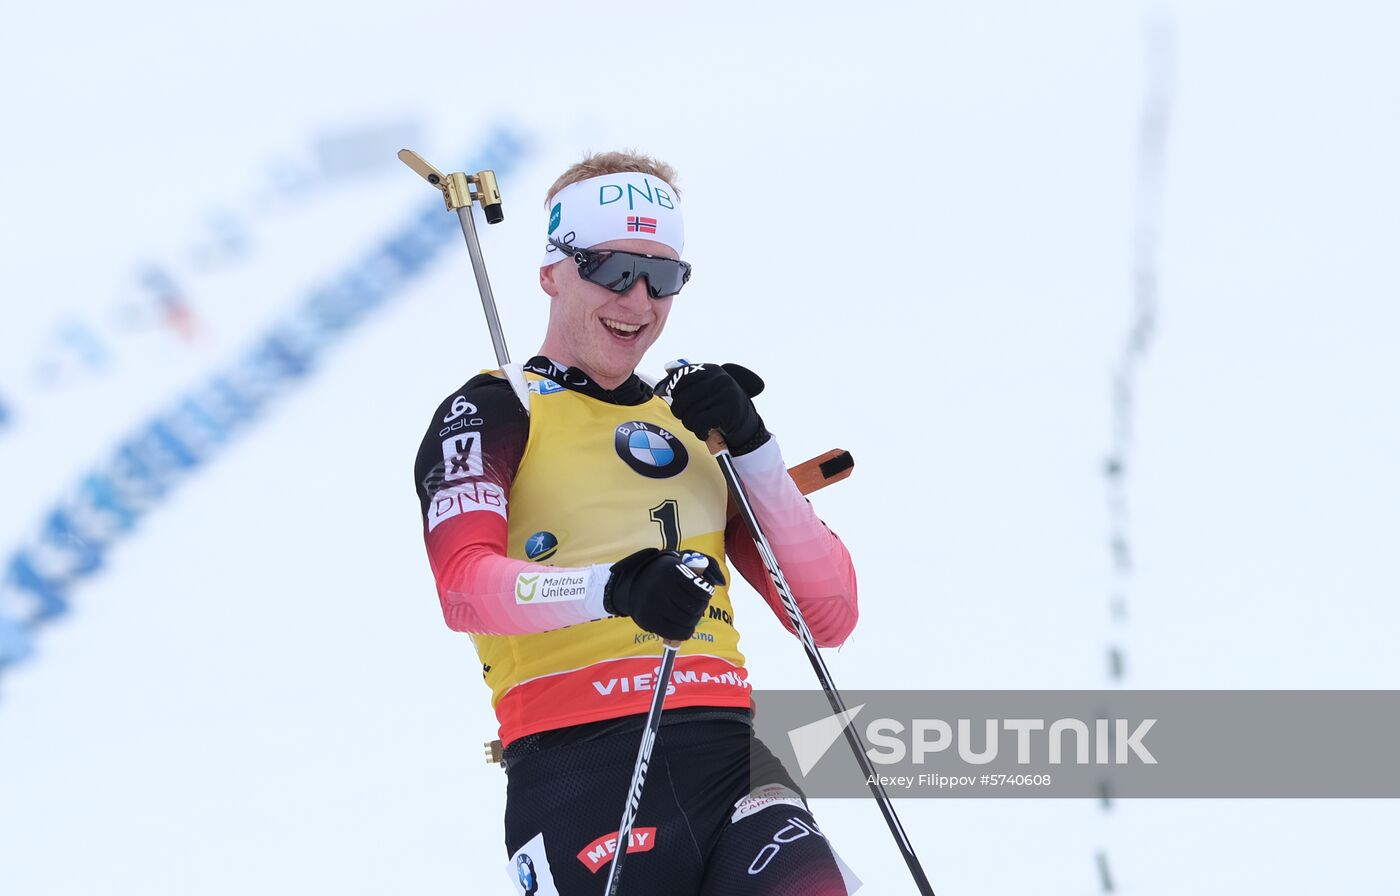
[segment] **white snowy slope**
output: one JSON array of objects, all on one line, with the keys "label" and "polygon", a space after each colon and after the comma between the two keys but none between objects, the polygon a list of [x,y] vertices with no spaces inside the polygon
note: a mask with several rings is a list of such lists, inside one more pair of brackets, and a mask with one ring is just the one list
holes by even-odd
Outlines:
[{"label": "white snowy slope", "polygon": [[[704,10],[615,3],[545,9],[438,4],[408,12],[255,2],[230,12],[140,0],[118,7],[31,5],[9,16],[0,39],[8,140],[0,148],[0,291],[0,561],[33,543],[53,506],[156,414],[230,366],[318,288],[349,271],[435,199],[392,155],[405,141],[442,167],[458,168],[501,127],[522,138],[503,183],[507,222],[482,234],[512,353],[528,358],[542,337],[547,302],[536,285],[544,189],[583,150],[635,145],[677,165],[695,274],[649,362],[653,373],[675,356],[745,362],[770,383],[760,408],[793,462],[837,445],[855,453],[856,474],[814,501],[851,548],[861,576],[862,623],[828,663],[844,688],[1105,688],[1109,639],[1126,649],[1127,688],[1397,688],[1392,534],[1400,527],[1399,421],[1393,411],[1400,185],[1394,12],[1363,3],[1143,6],[1103,3],[705,5]],[[495,727],[469,640],[443,627],[423,551],[410,464],[433,406],[492,357],[464,249],[451,233],[438,258],[325,346],[307,377],[285,379],[254,420],[169,491],[72,591],[69,611],[35,633],[31,658],[0,671],[0,892],[8,894],[508,893],[500,830],[505,777],[478,757]],[[902,818],[939,893],[1100,892],[1099,852],[1119,893],[1378,892],[1400,885],[1388,843],[1400,820],[1394,801],[1129,801],[1106,813],[1089,800],[900,800]],[[1151,14],[1170,24],[1175,50],[1160,232],[1160,318],[1138,378],[1130,501],[1135,562],[1126,623],[1111,625],[1103,460],[1109,446],[1110,372],[1128,327],[1145,33]],[[872,804],[815,800],[817,819],[871,894],[913,891]],[[734,598],[756,686],[812,687],[803,653],[750,591]],[[177,283],[200,328],[188,343],[160,321],[140,273],[155,267]],[[462,36],[485,22],[495,38],[466,53]]]}]

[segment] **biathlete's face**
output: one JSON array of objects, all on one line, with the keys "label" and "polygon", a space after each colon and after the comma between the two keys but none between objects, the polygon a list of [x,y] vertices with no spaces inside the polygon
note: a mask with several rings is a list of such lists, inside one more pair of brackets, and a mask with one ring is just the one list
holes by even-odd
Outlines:
[{"label": "biathlete's face", "polygon": [[[551,298],[551,312],[542,354],[561,364],[578,367],[605,388],[615,388],[633,374],[646,351],[662,333],[674,297],[655,299],[649,298],[646,280],[639,278],[622,294],[580,278],[575,261],[567,260],[540,269],[540,285]],[[605,242],[591,248],[598,250],[610,249],[676,258],[675,249],[655,241],[636,239],[624,239]]]}]

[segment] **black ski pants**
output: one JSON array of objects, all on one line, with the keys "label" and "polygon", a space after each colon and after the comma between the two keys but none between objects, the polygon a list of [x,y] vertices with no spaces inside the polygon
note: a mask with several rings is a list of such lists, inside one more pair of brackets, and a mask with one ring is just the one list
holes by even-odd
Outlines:
[{"label": "black ski pants", "polygon": [[[714,708],[683,708],[666,711],[654,748],[621,879],[620,896],[846,896],[837,860],[789,775],[754,734],[746,711]],[[600,896],[618,843],[617,830],[640,743],[643,717],[636,716],[523,737],[506,748],[508,784],[505,830],[510,875],[524,896]]]}]

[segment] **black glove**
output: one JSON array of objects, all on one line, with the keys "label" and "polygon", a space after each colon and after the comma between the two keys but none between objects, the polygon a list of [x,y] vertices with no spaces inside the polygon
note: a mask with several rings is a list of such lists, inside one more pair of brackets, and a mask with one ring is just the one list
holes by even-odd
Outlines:
[{"label": "black glove", "polygon": [[[681,552],[648,548],[632,554],[614,564],[604,590],[604,609],[613,615],[630,616],[638,626],[667,640],[686,640],[694,632],[717,585],[726,584],[718,562],[703,553],[689,551]],[[686,565],[685,559],[695,563],[695,558],[702,558],[709,564],[701,571]]]},{"label": "black glove", "polygon": [[762,446],[770,437],[751,399],[762,392],[764,384],[759,376],[737,364],[728,363],[723,365],[707,364],[687,365],[675,371],[662,382],[661,390],[671,396],[671,410],[684,426],[702,440],[706,440],[712,428],[720,431],[734,456],[746,454]]}]

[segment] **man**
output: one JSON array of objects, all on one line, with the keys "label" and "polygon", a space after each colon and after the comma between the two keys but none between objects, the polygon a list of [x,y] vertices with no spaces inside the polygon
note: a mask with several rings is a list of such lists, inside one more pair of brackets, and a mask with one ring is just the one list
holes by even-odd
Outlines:
[{"label": "man", "polygon": [[[750,696],[727,586],[726,555],[789,626],[753,542],[738,518],[726,519],[726,485],[703,440],[714,429],[722,434],[818,645],[840,645],[856,623],[856,585],[848,553],[800,495],[752,401],[763,381],[738,365],[695,364],[668,378],[670,407],[634,372],[663,329],[691,268],[682,258],[684,231],[674,171],[662,162],[632,153],[603,153],[570,167],[549,190],[547,243],[538,278],[552,304],[543,346],[525,366],[530,395],[529,413],[497,371],[476,376],[440,403],[422,443],[415,468],[427,549],[448,626],[472,634],[500,724],[508,776],[505,837],[512,875],[523,894],[597,894],[616,848],[629,850],[622,889],[626,894],[845,894],[835,859],[790,777],[752,733]],[[617,828],[654,687],[668,688],[664,713],[632,837],[618,845]],[[683,641],[670,682],[655,681],[662,638]]]}]

